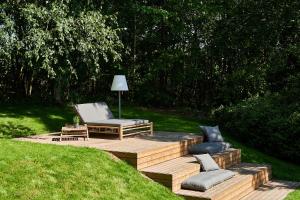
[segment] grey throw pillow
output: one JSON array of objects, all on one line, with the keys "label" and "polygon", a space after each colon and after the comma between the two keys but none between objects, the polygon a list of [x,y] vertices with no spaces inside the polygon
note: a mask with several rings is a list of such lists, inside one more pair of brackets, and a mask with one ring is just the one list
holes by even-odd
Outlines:
[{"label": "grey throw pillow", "polygon": [[212,155],[213,154],[225,151],[231,147],[230,143],[224,142],[204,142],[206,143],[196,144],[194,145],[189,148],[189,153],[192,154],[203,154],[207,153]]},{"label": "grey throw pillow", "polygon": [[194,155],[194,156],[201,165],[202,169],[205,171],[211,171],[220,169],[218,165],[209,154],[203,154],[199,155]]},{"label": "grey throw pillow", "polygon": [[219,129],[219,126],[200,126],[200,127],[203,131],[209,143],[210,142],[223,142],[224,140]]}]

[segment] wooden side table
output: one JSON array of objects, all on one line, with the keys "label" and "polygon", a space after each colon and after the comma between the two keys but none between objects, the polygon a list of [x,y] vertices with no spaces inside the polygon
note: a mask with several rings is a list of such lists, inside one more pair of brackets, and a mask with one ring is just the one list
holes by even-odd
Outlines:
[{"label": "wooden side table", "polygon": [[77,127],[69,125],[67,125],[63,127],[62,126],[60,137],[60,141],[62,141],[62,137],[66,136],[77,137],[83,137],[85,141],[85,137],[88,141],[89,137],[89,135],[87,126],[86,124],[84,125],[80,125]]}]

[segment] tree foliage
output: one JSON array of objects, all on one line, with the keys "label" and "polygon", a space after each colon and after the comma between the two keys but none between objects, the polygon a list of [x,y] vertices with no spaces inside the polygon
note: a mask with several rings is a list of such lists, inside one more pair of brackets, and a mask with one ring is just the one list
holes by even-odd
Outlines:
[{"label": "tree foliage", "polygon": [[41,2],[19,1],[8,1],[1,4],[1,27],[0,31],[1,39],[1,66],[7,76],[2,80],[9,81],[2,84],[5,89],[27,96],[31,96],[34,90],[46,97],[54,95],[58,102],[69,99],[70,91],[72,86],[81,84],[85,87],[90,87],[89,91],[91,92],[96,79],[104,73],[105,68],[121,60],[121,52],[123,45],[119,39],[118,33],[120,30],[117,25],[115,16],[111,15],[104,15],[96,9],[88,9],[86,5],[77,8],[72,7],[73,1],[62,1]]},{"label": "tree foliage", "polygon": [[122,32],[122,40],[129,53],[124,55],[122,65],[128,67],[126,72],[132,81],[131,85],[134,89],[131,98],[135,101],[157,105],[180,105],[193,107],[199,109],[208,109],[222,105],[229,105],[250,97],[265,94],[273,88],[278,91],[283,88],[289,75],[297,70],[299,63],[298,53],[299,49],[299,1],[278,1],[274,0],[262,1],[196,1],[192,0],[182,1],[167,0],[165,1],[111,1],[104,3],[106,12],[118,12],[118,22],[128,29]]},{"label": "tree foliage", "polygon": [[130,87],[127,100],[145,105],[164,106],[185,106],[208,111],[221,105],[230,105],[255,96],[262,96],[270,92],[281,92],[286,86],[289,78],[299,72],[299,1],[292,0],[282,1],[273,0],[261,1],[217,1],[213,0],[203,1],[190,0],[186,1],[165,0],[161,1],[118,1],[114,0],[88,1],[65,0],[61,1],[15,0],[6,0],[1,5],[0,51],[1,73],[1,88],[3,92],[2,99],[20,96],[31,96],[44,99],[56,98],[56,101],[83,101],[86,97],[101,98],[110,96],[109,87],[113,74],[122,73],[127,75]]},{"label": "tree foliage", "polygon": [[300,99],[299,94],[300,90],[300,76],[299,74],[288,80],[288,86],[280,93],[271,93],[262,97],[257,97],[248,99],[235,105],[218,110],[215,114],[215,116],[219,124],[237,139],[251,146],[259,149],[269,154],[292,162],[299,163],[300,159],[299,151],[300,147]]}]

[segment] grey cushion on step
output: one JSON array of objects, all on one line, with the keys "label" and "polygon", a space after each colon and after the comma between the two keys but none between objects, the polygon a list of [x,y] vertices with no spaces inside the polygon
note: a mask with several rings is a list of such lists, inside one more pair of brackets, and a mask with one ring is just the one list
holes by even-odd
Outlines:
[{"label": "grey cushion on step", "polygon": [[211,171],[220,169],[218,165],[209,154],[203,154],[199,155],[194,155],[194,156],[201,165],[201,166],[204,171]]},{"label": "grey cushion on step", "polygon": [[196,144],[190,147],[189,149],[189,153],[192,154],[204,154],[206,153],[213,154],[225,151],[231,147],[230,143],[222,142],[205,142],[207,143]]},{"label": "grey cushion on step", "polygon": [[223,142],[224,140],[219,129],[219,126],[200,126],[200,127],[203,131],[206,137],[208,142]]},{"label": "grey cushion on step", "polygon": [[200,191],[204,191],[210,188],[231,178],[236,174],[232,171],[221,169],[218,170],[210,171],[206,172],[202,172],[199,174],[191,177],[185,180],[181,185],[182,188],[185,189],[196,190]]}]

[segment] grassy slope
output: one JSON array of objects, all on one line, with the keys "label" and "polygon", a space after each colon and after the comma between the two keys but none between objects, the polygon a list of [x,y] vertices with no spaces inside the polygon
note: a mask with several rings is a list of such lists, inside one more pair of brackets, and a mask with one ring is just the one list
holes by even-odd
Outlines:
[{"label": "grassy slope", "polygon": [[19,142],[0,138],[0,199],[97,199],[143,199],[147,200],[156,199],[180,199],[165,188],[143,177],[133,168],[121,161],[114,161],[105,153],[95,149],[67,147],[52,145],[33,144],[25,142]]},{"label": "grassy slope", "polygon": [[288,196],[284,199],[287,200],[299,200],[300,198],[300,188],[299,188],[293,192],[288,194]]},{"label": "grassy slope", "polygon": [[[52,131],[58,131],[63,124],[67,122],[71,122],[73,114],[71,109],[64,109],[56,107],[26,106],[14,106],[12,107],[0,107],[0,123],[9,121],[23,125],[23,126],[32,128],[35,132],[40,133]],[[200,122],[193,118],[189,118],[176,115],[159,112],[154,112],[148,109],[130,107],[130,108],[123,108],[123,118],[146,118],[154,122],[155,126],[155,130],[176,131],[199,132],[198,125],[200,124],[206,124],[209,122]],[[300,181],[300,166],[280,160],[268,155],[262,153],[254,149],[248,147],[234,140],[230,135],[225,133],[226,140],[232,143],[234,146],[242,149],[242,160],[246,162],[267,163],[272,165],[273,174],[273,178],[296,181]],[[290,195],[292,198],[300,195],[300,191],[298,190]],[[114,108],[113,111],[117,111]]]}]

